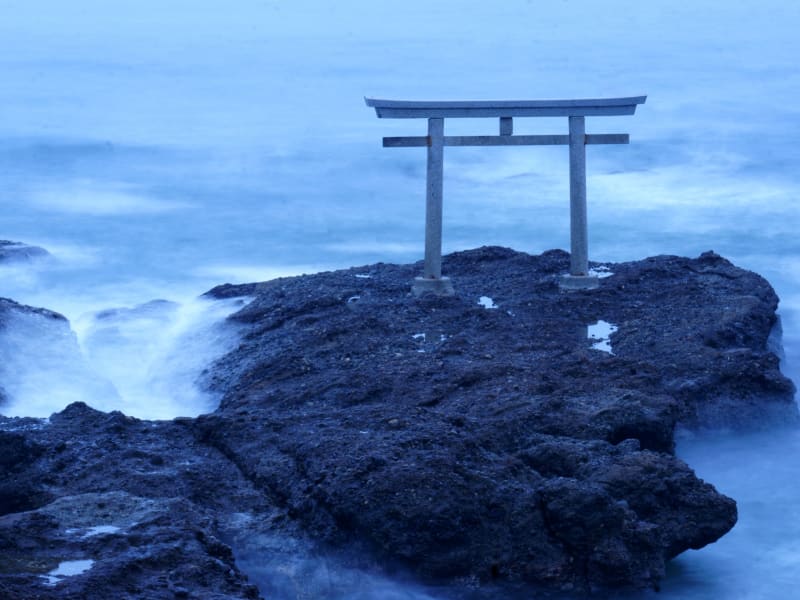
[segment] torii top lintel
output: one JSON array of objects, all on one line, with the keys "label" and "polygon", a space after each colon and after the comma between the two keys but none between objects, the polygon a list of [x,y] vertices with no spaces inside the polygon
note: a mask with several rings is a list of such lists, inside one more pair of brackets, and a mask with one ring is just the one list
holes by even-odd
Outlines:
[{"label": "torii top lintel", "polygon": [[601,116],[630,115],[635,113],[637,105],[645,103],[646,96],[616,98],[553,100],[508,100],[494,101],[490,100],[472,101],[413,101],[364,98],[367,106],[374,107],[379,118],[467,118],[500,117]]}]

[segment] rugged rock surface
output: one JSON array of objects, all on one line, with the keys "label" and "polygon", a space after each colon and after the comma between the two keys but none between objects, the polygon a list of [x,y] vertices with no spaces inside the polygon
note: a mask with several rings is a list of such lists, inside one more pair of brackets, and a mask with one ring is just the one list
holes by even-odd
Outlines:
[{"label": "rugged rock surface", "polygon": [[[498,584],[536,585],[525,597],[557,591],[575,594],[600,589],[657,586],[669,557],[714,541],[735,525],[736,507],[672,454],[674,427],[744,427],[797,417],[792,383],[783,377],[767,341],[775,324],[776,296],[767,282],[710,252],[696,259],[665,257],[605,266],[611,273],[596,290],[563,292],[556,283],[568,265],[568,255],[557,250],[533,257],[497,247],[448,255],[443,266],[457,287],[455,297],[411,297],[408,285],[420,266],[379,265],[241,286],[221,286],[208,293],[216,298],[248,296],[254,299],[231,318],[246,331],[239,347],[207,370],[204,383],[224,396],[213,414],[168,422],[146,422],[76,404],[45,422],[21,419],[0,419],[3,480],[0,505],[0,593],[19,598],[256,597],[239,567],[259,562],[275,566],[259,583],[264,597],[344,597],[304,576],[288,555],[327,547],[344,564],[365,569],[400,569],[428,582],[447,583],[462,598],[496,594]],[[616,326],[608,354],[587,337],[587,327],[602,319]],[[95,560],[79,576],[46,578],[62,561]],[[292,591],[272,589],[268,578],[291,572]]]},{"label": "rugged rock surface", "polygon": [[[196,443],[185,421],[149,423],[116,413],[104,414],[77,403],[50,418],[49,424],[30,419],[7,420],[0,432],[4,476],[0,494],[0,550],[0,598],[98,598],[257,598],[258,592],[237,569],[229,546],[216,539],[220,520],[233,517],[232,510],[253,510],[269,516],[270,508],[219,452]],[[58,577],[58,566],[79,561],[91,561],[79,575]],[[218,487],[223,484],[230,487],[230,494],[219,494]]]}]

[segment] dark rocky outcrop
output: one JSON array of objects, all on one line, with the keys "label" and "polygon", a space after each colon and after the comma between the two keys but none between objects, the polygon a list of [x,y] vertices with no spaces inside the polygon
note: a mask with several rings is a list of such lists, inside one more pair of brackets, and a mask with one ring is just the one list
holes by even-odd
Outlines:
[{"label": "dark rocky outcrop", "polygon": [[[40,324],[41,329],[55,331],[55,337],[66,337],[62,334],[69,331],[69,325],[67,320],[63,315],[47,309],[24,305],[9,299],[0,297],[0,336],[10,326],[15,327],[21,322],[28,322],[32,320]],[[13,376],[9,371],[14,369],[13,361],[8,354],[17,352],[16,343],[6,343],[6,348],[0,349],[0,412],[8,400],[6,388],[9,379]],[[52,340],[44,336],[40,336],[42,344],[51,344]],[[74,350],[78,350],[76,343]]]},{"label": "dark rocky outcrop", "polygon": [[4,240],[0,240],[0,263],[28,262],[50,256],[49,252],[43,248],[37,246],[33,246],[19,242]]},{"label": "dark rocky outcrop", "polygon": [[[53,599],[116,598],[257,598],[258,592],[237,569],[230,547],[215,537],[228,519],[235,519],[234,511],[252,511],[269,517],[271,509],[249,482],[238,475],[227,459],[209,447],[196,442],[186,421],[158,422],[141,421],[116,412],[105,414],[77,402],[45,423],[31,419],[6,420],[0,433],[0,449],[12,446],[20,458],[10,470],[17,489],[31,489],[24,511],[0,516],[0,597]],[[47,578],[61,564],[75,561],[94,561],[89,569],[77,576]]]},{"label": "dark rocky outcrop", "polygon": [[[457,287],[455,297],[411,297],[408,285],[420,266],[379,265],[242,286],[221,286],[208,293],[215,297],[250,296],[253,300],[230,318],[245,331],[239,347],[207,370],[204,384],[224,397],[213,414],[168,422],[147,422],[74,404],[48,421],[0,418],[0,446],[10,457],[0,467],[20,494],[0,490],[5,516],[0,517],[0,592],[15,597],[237,597],[258,595],[239,569],[254,560],[276,565],[271,574],[291,572],[289,554],[326,548],[344,564],[366,569],[399,569],[424,581],[449,584],[462,597],[496,596],[499,585],[525,586],[526,597],[563,590],[573,595],[598,589],[653,587],[663,578],[665,561],[687,549],[701,547],[723,536],[736,522],[736,504],[697,477],[673,452],[674,427],[749,427],[797,419],[792,387],[767,343],[776,321],[777,298],[767,282],[710,252],[694,259],[665,256],[606,266],[612,273],[597,290],[563,292],[556,282],[568,266],[568,255],[556,250],[536,257],[502,248],[483,248],[447,256],[443,265]],[[44,578],[60,560],[95,560],[87,571],[49,586]],[[600,320],[615,324],[610,353],[594,348],[586,327]],[[273,597],[327,597],[295,568],[295,594],[274,592]],[[86,536],[102,525],[116,529]],[[263,579],[262,593],[273,592]]]},{"label": "dark rocky outcrop", "polygon": [[67,319],[59,313],[43,308],[35,307],[24,305],[10,299],[0,297],[0,329],[5,328],[10,320],[22,316],[32,315],[59,322],[63,325],[67,324]]}]

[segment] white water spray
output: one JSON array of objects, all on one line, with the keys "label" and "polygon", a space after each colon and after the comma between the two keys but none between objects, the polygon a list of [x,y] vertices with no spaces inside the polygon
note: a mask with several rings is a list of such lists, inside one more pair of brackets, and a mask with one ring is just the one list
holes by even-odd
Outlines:
[{"label": "white water spray", "polygon": [[223,300],[196,299],[181,304],[162,300],[153,301],[130,308],[117,308],[84,314],[76,320],[73,331],[65,321],[35,313],[13,312],[0,336],[0,374],[10,403],[0,411],[7,416],[46,417],[73,402],[81,401],[101,411],[119,410],[128,415],[149,419],[169,419],[179,416],[194,416],[215,410],[218,399],[200,387],[197,381],[203,370],[233,346],[238,339],[237,328],[224,318],[243,305],[244,299]]}]

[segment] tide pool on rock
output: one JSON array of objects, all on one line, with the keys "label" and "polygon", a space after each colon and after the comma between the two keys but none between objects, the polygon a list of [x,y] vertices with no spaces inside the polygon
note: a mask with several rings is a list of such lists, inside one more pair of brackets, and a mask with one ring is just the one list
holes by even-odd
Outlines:
[{"label": "tide pool on rock", "polygon": [[65,577],[75,576],[85,572],[92,568],[94,560],[73,560],[61,562],[58,567],[42,577],[46,580],[46,585],[54,586],[58,583]]},{"label": "tide pool on rock", "polygon": [[482,306],[487,309],[495,309],[499,307],[494,303],[493,299],[487,296],[481,296],[478,300],[478,304]]},{"label": "tide pool on rock", "polygon": [[592,344],[593,349],[613,354],[610,340],[610,336],[618,330],[617,326],[601,320],[587,326],[587,335],[590,340],[594,340]]}]

